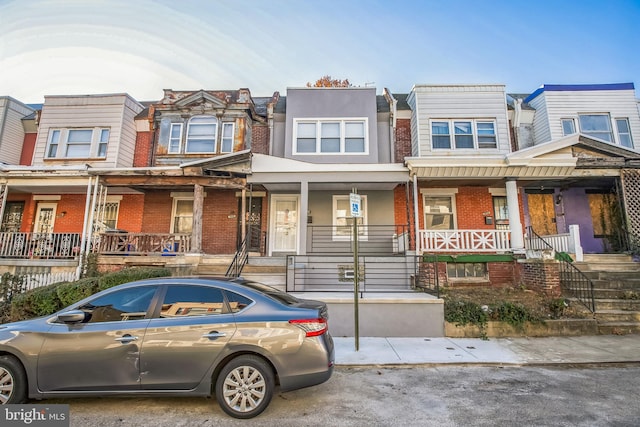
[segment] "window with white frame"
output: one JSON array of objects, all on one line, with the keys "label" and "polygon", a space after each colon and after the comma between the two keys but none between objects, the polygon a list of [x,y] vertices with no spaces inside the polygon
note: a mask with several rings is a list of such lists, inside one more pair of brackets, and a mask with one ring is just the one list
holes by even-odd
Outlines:
[{"label": "window with white frame", "polygon": [[170,126],[169,144],[168,153],[181,153],[181,148],[182,134],[183,124],[181,123],[171,123]]},{"label": "window with white frame", "polygon": [[192,232],[193,218],[193,197],[174,197],[173,202],[171,233],[182,233],[189,234]]},{"label": "window with white frame", "polygon": [[576,133],[575,124],[575,123],[574,119],[570,118],[563,118],[565,119],[561,119],[562,126],[563,136],[571,135]]},{"label": "window with white frame", "polygon": [[[353,217],[351,216],[350,197],[349,195],[333,195],[333,240],[348,240],[351,238],[353,231]],[[361,216],[358,222],[358,235],[360,239],[366,239],[368,234],[367,231],[367,195],[361,195]]]},{"label": "window with white frame", "polygon": [[442,120],[438,119],[431,122],[432,149],[488,149],[497,148],[497,138],[495,121],[491,120],[481,120],[475,119],[463,120]]},{"label": "window with white frame", "polygon": [[186,153],[212,153],[216,151],[216,146],[217,128],[218,120],[212,116],[197,116],[191,118],[188,123],[186,142]]},{"label": "window with white frame", "polygon": [[117,223],[119,207],[119,202],[108,202],[104,204],[103,213],[103,219],[102,221],[105,226],[112,229],[117,229]]},{"label": "window with white frame", "polygon": [[580,114],[579,119],[580,131],[584,134],[596,138],[610,142],[614,142],[610,117],[608,114]]},{"label": "window with white frame", "polygon": [[455,207],[453,195],[428,195],[424,194],[424,209],[425,229],[430,230],[450,230],[455,229],[455,220],[454,213]]},{"label": "window with white frame", "polygon": [[46,150],[46,158],[93,158],[98,157],[102,158],[106,157],[110,133],[110,128],[97,128],[73,128],[51,129],[49,133],[49,137]]},{"label": "window with white frame", "polygon": [[295,120],[294,125],[294,154],[368,154],[367,119],[324,119],[320,120],[308,119],[303,120]]},{"label": "window with white frame", "polygon": [[222,135],[221,148],[220,152],[225,153],[230,153],[233,151],[234,129],[234,123],[226,122],[222,124]]},{"label": "window with white frame", "polygon": [[633,148],[633,143],[631,135],[629,123],[628,118],[615,118],[617,130],[618,138],[620,145],[630,148]]}]

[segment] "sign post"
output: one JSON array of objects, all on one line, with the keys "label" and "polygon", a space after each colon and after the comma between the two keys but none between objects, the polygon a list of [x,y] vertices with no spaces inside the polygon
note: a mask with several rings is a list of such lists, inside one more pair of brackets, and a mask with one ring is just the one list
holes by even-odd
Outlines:
[{"label": "sign post", "polygon": [[361,216],[361,196],[357,194],[357,190],[354,187],[350,196],[351,215],[353,219],[353,245],[354,267],[354,272],[353,276],[354,284],[354,320],[355,342],[355,350],[359,352],[359,308],[358,304],[359,302],[358,298],[359,288],[359,266],[358,243],[358,220]]}]

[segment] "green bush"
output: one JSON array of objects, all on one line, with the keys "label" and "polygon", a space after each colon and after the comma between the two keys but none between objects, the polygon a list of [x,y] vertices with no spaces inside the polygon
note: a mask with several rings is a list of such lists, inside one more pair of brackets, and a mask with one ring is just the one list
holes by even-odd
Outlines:
[{"label": "green bush", "polygon": [[[97,277],[89,277],[73,282],[62,282],[38,288],[19,294],[15,294],[11,300],[10,309],[5,311],[5,320],[7,316],[12,322],[51,314],[65,307],[102,290],[121,284],[147,278],[171,276],[170,270],[165,268],[133,268],[107,274]],[[10,311],[10,315],[6,316],[6,311]]]},{"label": "green bush", "polygon": [[510,302],[502,302],[491,310],[492,316],[492,320],[496,320],[505,322],[517,328],[522,328],[526,322],[538,321],[537,320],[524,305]]}]

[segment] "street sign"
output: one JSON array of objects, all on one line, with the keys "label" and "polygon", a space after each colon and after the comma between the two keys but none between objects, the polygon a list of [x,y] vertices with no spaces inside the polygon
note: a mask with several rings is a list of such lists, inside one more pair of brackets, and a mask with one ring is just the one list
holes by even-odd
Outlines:
[{"label": "street sign", "polygon": [[351,216],[354,217],[358,218],[362,216],[361,211],[361,197],[360,195],[355,193],[351,193],[350,196]]}]

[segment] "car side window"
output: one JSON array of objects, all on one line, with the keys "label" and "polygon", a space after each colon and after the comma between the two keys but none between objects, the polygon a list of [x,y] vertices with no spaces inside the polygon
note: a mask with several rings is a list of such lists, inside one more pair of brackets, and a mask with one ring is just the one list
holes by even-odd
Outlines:
[{"label": "car side window", "polygon": [[115,291],[103,296],[97,298],[77,308],[86,313],[85,323],[93,323],[115,321],[124,321],[140,319],[144,319],[152,299],[158,286],[143,286]]},{"label": "car side window", "polygon": [[240,311],[253,303],[251,299],[230,291],[226,291],[226,295],[232,312],[236,313]]},{"label": "car side window", "polygon": [[222,292],[219,288],[204,286],[170,285],[164,298],[160,315],[162,317],[202,316],[203,315],[218,315],[228,312],[223,296]]}]

